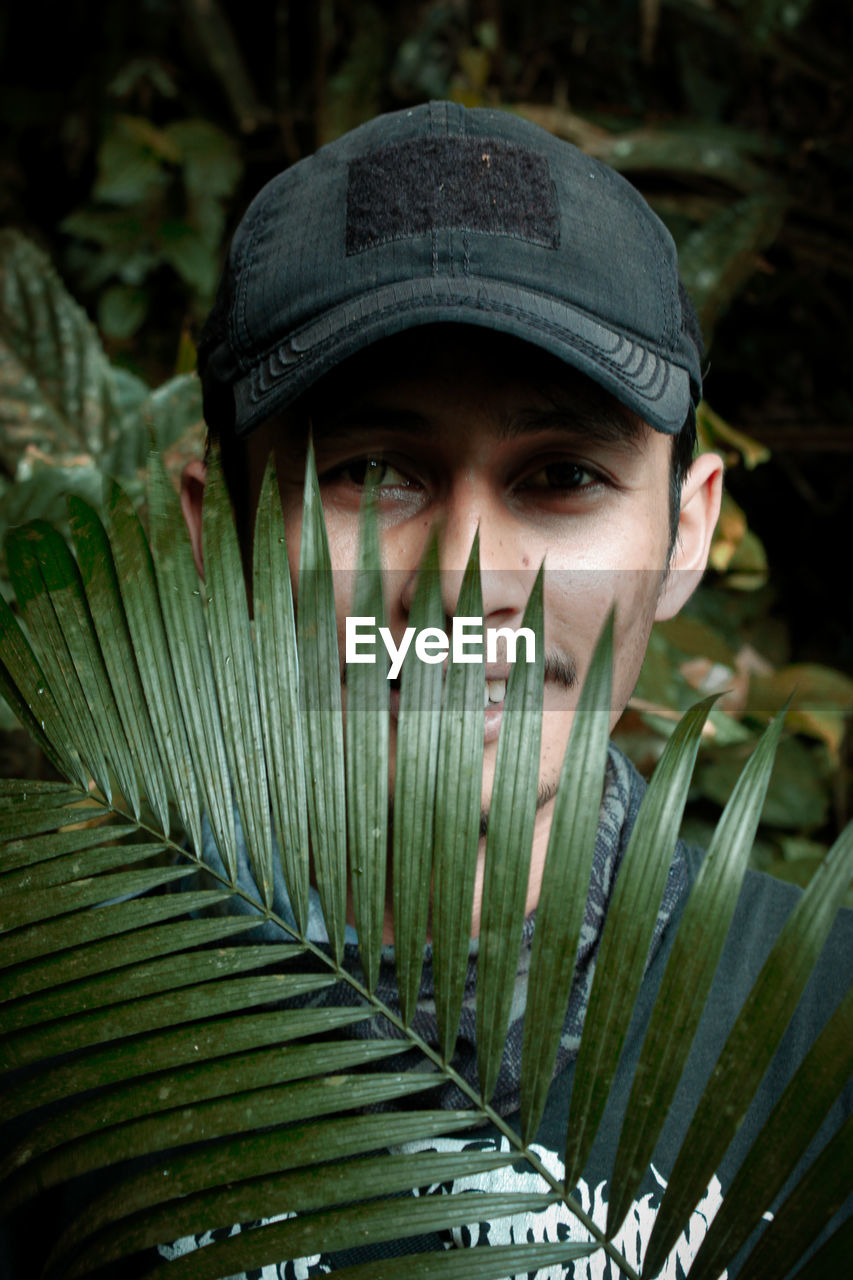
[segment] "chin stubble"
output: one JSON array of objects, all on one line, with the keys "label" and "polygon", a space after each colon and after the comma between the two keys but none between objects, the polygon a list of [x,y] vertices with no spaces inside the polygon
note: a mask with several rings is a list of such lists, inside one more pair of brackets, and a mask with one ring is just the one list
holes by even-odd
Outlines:
[{"label": "chin stubble", "polygon": [[[552,683],[569,691],[578,686],[577,668],[575,662],[567,653],[555,650],[546,654],[544,666],[545,683]],[[537,794],[536,809],[540,810],[555,796],[557,789],[557,780],[540,783]],[[480,821],[480,836],[485,837],[488,830],[489,808],[481,810]]]},{"label": "chin stubble", "polygon": [[[554,797],[557,791],[557,781],[552,781],[547,783],[541,783],[537,792],[536,809],[538,811],[545,807]],[[485,837],[488,831],[489,809],[481,810],[480,821],[480,836]]]}]

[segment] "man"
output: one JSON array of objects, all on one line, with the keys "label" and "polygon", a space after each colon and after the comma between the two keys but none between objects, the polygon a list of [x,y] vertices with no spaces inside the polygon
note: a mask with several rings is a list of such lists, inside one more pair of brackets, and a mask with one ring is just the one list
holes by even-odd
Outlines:
[{"label": "man", "polygon": [[[479,527],[485,626],[519,626],[534,572],[544,560],[546,574],[546,711],[540,777],[543,798],[552,796],[570,726],[572,703],[606,614],[616,602],[614,724],[634,688],[652,623],[677,612],[702,576],[719,507],[722,463],[713,453],[692,461],[701,359],[695,318],[678,280],[672,240],[639,196],[619,176],[527,123],[499,113],[472,114],[439,104],[375,121],[273,181],[249,212],[234,242],[231,267],[200,349],[207,419],[220,446],[246,540],[267,458],[276,457],[291,556],[298,556],[304,450],[310,421],[335,569],[354,568],[361,476],[366,464],[380,469],[380,512],[389,578],[388,625],[397,637],[405,628],[415,575],[432,524],[439,523],[446,611],[452,618],[462,570]],[[491,667],[482,803],[488,808],[507,665]],[[185,475],[184,504],[200,568],[204,466],[194,463]],[[529,907],[534,908],[551,815],[544,804],[537,823]],[[343,589],[337,599],[342,640],[351,602]]]},{"label": "man", "polygon": [[[613,724],[633,690],[653,622],[678,612],[703,575],[720,501],[722,463],[715,454],[692,459],[703,356],[695,316],[678,277],[674,243],[644,201],[623,178],[531,124],[505,113],[434,103],[373,120],[272,180],[252,204],[235,237],[216,305],[198,351],[212,446],[220,449],[244,545],[248,546],[266,458],[275,456],[292,565],[298,562],[303,466],[308,433],[313,439],[334,569],[351,570],[356,562],[359,504],[368,472],[377,485],[389,628],[398,642],[405,630],[422,553],[433,528],[438,528],[445,614],[455,613],[461,573],[479,531],[484,627],[519,627],[534,573],[545,563],[545,706],[525,938],[529,950],[558,776],[577,697],[605,617],[615,604]],[[628,762],[611,748],[594,869],[574,987],[542,1149],[556,1169],[559,1125],[607,905],[644,787]],[[718,983],[692,1075],[699,1090],[731,1020],[790,904],[785,892],[761,881],[745,892],[739,915],[744,960],[726,986]],[[678,845],[656,930],[648,982],[652,991],[698,858]],[[508,665],[503,654],[486,666],[483,829],[488,819]],[[204,464],[187,468],[182,500],[200,572]],[[506,1115],[518,1106],[518,1019],[511,1028],[495,1104]],[[624,1230],[647,1243],[657,1189],[653,1185]],[[474,1062],[473,1021],[466,1001],[462,1029],[463,1072]],[[842,988],[836,985],[797,1036],[811,1038]],[[696,1214],[691,1239],[680,1242],[682,1267],[698,1246],[705,1218]],[[426,966],[420,1031],[429,1036],[431,977]],[[336,599],[342,650],[351,597],[341,589]],[[608,1131],[594,1154],[593,1169],[603,1167],[616,1135]],[[592,1175],[579,1192],[591,1202],[602,1190]],[[719,1185],[710,1189],[705,1217],[715,1208]],[[474,904],[473,937],[479,933],[479,888]],[[574,1229],[567,1213],[552,1235]],[[323,1260],[320,1273],[346,1260]]]}]

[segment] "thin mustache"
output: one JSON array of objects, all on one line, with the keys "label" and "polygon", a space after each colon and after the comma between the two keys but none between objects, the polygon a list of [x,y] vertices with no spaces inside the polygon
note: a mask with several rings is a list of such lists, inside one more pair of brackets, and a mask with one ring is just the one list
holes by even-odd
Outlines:
[{"label": "thin mustache", "polygon": [[561,685],[567,689],[572,689],[576,687],[578,682],[576,665],[570,656],[560,651],[556,650],[545,654],[544,671],[545,682],[550,681]]}]

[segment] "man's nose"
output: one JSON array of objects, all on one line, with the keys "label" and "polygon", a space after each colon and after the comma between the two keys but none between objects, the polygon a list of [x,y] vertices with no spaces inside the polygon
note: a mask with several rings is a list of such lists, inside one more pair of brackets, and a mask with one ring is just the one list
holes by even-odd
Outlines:
[{"label": "man's nose", "polygon": [[[539,565],[534,563],[522,529],[496,495],[484,494],[472,486],[461,486],[451,493],[437,517],[442,599],[446,616],[453,617],[458,613],[458,600],[464,574],[475,538],[479,532],[479,557],[482,598],[482,615],[484,619],[499,617],[505,623],[522,614]],[[406,583],[403,593],[403,607],[408,611],[417,578],[416,570]]]}]

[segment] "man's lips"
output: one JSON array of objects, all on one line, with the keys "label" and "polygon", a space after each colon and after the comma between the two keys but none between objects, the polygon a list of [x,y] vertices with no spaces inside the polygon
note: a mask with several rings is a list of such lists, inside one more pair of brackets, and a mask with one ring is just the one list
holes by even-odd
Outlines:
[{"label": "man's lips", "polygon": [[[484,690],[484,742],[488,743],[498,739],[504,707],[509,668],[505,666],[491,666],[485,671]],[[392,721],[396,723],[399,717],[400,689],[398,678],[390,682],[389,699],[389,708]]]},{"label": "man's lips", "polygon": [[[484,742],[488,743],[498,738],[504,707],[504,697],[498,701],[487,701],[484,710]],[[400,689],[398,684],[392,683],[389,692],[389,708],[391,720],[396,724],[399,717]],[[485,691],[488,696],[488,684]]]},{"label": "man's lips", "polygon": [[[485,668],[484,695],[484,744],[496,741],[499,735],[505,703],[506,688],[511,668],[506,665],[491,665]],[[569,689],[574,687],[576,680],[574,666],[571,661],[560,656],[555,658],[549,655],[546,659],[545,670],[546,697],[548,688]],[[400,683],[399,677],[389,682],[389,711],[392,722],[396,725],[399,719]],[[345,670],[341,682],[346,685]]]},{"label": "man's lips", "polygon": [[504,707],[504,700],[498,702],[489,702],[486,706],[484,712],[484,742],[488,743],[498,738]]}]

